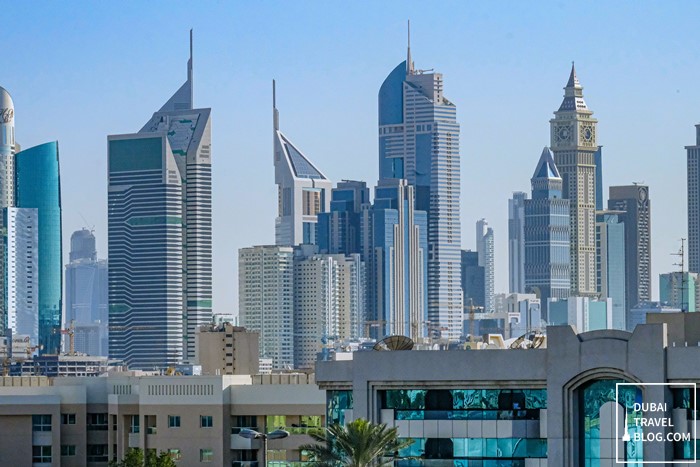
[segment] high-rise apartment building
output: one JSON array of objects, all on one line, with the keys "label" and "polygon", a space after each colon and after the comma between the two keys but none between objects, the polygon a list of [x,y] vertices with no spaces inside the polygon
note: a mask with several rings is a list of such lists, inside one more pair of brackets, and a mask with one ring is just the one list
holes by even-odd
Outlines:
[{"label": "high-rise apartment building", "polygon": [[476,224],[476,248],[478,255],[479,266],[484,267],[484,284],[485,288],[484,295],[484,308],[486,313],[491,313],[495,312],[495,282],[494,265],[495,261],[494,250],[494,235],[493,230],[485,219],[480,219]]},{"label": "high-rise apartment building", "polygon": [[138,368],[170,365],[193,359],[195,355],[194,335],[197,328],[211,321],[212,298],[211,149],[211,108],[193,108],[192,89],[192,43],[190,34],[190,55],[187,80],[160,110],[156,112],[138,133],[108,136],[109,182],[108,196],[110,355]]},{"label": "high-rise apartment building", "polygon": [[278,213],[275,223],[275,244],[286,246],[295,246],[301,244],[317,244],[317,231],[318,213],[330,211],[330,194],[332,187],[332,182],[279,130],[279,115],[276,105],[276,97],[275,84],[273,80],[273,145],[275,176],[275,182],[278,186]]},{"label": "high-rise apartment building", "polygon": [[612,325],[613,329],[627,330],[626,320],[625,281],[625,225],[619,221],[619,215],[625,213],[616,211],[598,211],[596,216],[597,220],[596,225],[596,256],[598,288],[601,297],[607,297],[612,299]]},{"label": "high-rise apartment building", "polygon": [[289,246],[256,246],[239,249],[239,312],[240,324],[248,330],[259,333],[260,358],[272,358],[273,369],[288,369],[294,366],[294,271],[293,248]]},{"label": "high-rise apartment building", "polygon": [[562,103],[550,121],[551,147],[557,167],[563,180],[563,197],[570,201],[570,263],[571,295],[595,297],[597,286],[595,256],[596,167],[595,159],[598,148],[596,137],[597,120],[592,117],[593,113],[587,106],[583,97],[583,89],[577,78],[573,64],[570,76],[564,89],[565,93]]},{"label": "high-rise apartment building", "polygon": [[[58,142],[50,142],[18,152],[15,156],[14,178],[15,190],[15,208],[8,208],[8,219],[13,217],[20,223],[13,226],[17,228],[13,234],[8,230],[8,284],[13,283],[18,287],[10,291],[19,301],[31,309],[38,309],[38,341],[42,353],[57,354],[60,349],[61,336],[59,332],[62,322],[62,286],[63,282],[61,205]],[[34,219],[27,224],[18,221],[20,217]],[[9,269],[10,263],[15,268],[13,275]],[[17,213],[17,217],[9,213],[11,212]],[[29,232],[38,230],[38,234]]]},{"label": "high-rise apartment building", "polygon": [[75,351],[95,356],[108,356],[108,272],[106,260],[98,260],[96,251],[94,234],[89,229],[81,229],[73,233],[71,237],[70,263],[65,266],[65,323],[67,327],[72,325],[74,330]]},{"label": "high-rise apartment building", "polygon": [[296,249],[294,265],[294,352],[295,368],[313,368],[318,355],[326,343],[359,338],[360,334],[364,289],[363,265],[358,254],[346,255],[313,254],[309,256]]},{"label": "high-rise apartment building", "polygon": [[651,235],[649,187],[644,185],[635,184],[628,186],[612,186],[609,190],[608,209],[625,212],[618,215],[620,220],[624,224],[625,236],[625,303],[627,310],[626,318],[629,318],[629,310],[641,302],[651,300]]},{"label": "high-rise apartment building", "polygon": [[365,182],[344,180],[338,183],[331,193],[330,212],[318,213],[318,246],[321,253],[339,254],[337,253],[347,254],[360,253],[362,249],[361,224],[363,208],[370,208],[370,198],[369,189]]},{"label": "high-rise apartment building", "polygon": [[700,124],[695,126],[696,132],[696,145],[686,146],[687,156],[687,204],[688,242],[688,268],[690,272],[700,273]]},{"label": "high-rise apartment building", "polygon": [[509,262],[509,293],[525,293],[524,268],[524,207],[527,194],[523,192],[514,192],[512,197],[508,202],[508,240]]},{"label": "high-rise apartment building", "polygon": [[411,58],[409,41],[407,60],[399,64],[387,77],[380,88],[378,99],[379,137],[379,179],[405,179],[415,188],[416,210],[428,212],[428,315],[434,329],[439,330],[442,337],[457,341],[462,332],[462,292],[460,286],[460,250],[461,246],[459,125],[456,118],[456,106],[443,95],[443,74],[416,69]]},{"label": "high-rise apartment building", "polygon": [[541,155],[531,181],[532,189],[532,199],[525,200],[525,222],[524,226],[525,246],[525,284],[528,291],[536,294],[540,300],[543,317],[547,319],[548,298],[562,299],[569,296],[570,286],[569,252],[570,244],[570,219],[569,200],[562,197],[562,178],[549,148],[545,147]]},{"label": "high-rise apartment building", "polygon": [[416,210],[415,187],[400,179],[380,180],[375,190],[375,198],[373,207],[363,212],[363,257],[367,268],[368,319],[380,329],[379,337],[396,334],[405,335],[415,339],[426,336],[428,325],[427,289],[428,279],[428,232],[426,212]]}]

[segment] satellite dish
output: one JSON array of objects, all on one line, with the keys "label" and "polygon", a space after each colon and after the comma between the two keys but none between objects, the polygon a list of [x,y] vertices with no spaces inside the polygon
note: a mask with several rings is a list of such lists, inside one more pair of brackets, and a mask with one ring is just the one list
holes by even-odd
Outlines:
[{"label": "satellite dish", "polygon": [[414,343],[411,338],[401,335],[392,335],[385,338],[378,342],[373,346],[373,350],[383,351],[388,350],[392,351],[403,350],[413,350]]}]

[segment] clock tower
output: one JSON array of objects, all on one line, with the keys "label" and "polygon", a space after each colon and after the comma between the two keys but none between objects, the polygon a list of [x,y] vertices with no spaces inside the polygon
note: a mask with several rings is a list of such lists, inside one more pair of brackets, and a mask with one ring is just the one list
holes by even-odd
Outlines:
[{"label": "clock tower", "polygon": [[555,161],[563,180],[563,197],[570,200],[570,256],[571,296],[595,296],[597,291],[596,274],[596,246],[595,239],[596,177],[595,154],[597,150],[596,131],[597,120],[592,117],[593,113],[587,106],[583,97],[583,88],[578,81],[573,63],[571,73],[565,89],[564,99],[558,110],[554,112],[554,118],[550,120],[551,147]]}]

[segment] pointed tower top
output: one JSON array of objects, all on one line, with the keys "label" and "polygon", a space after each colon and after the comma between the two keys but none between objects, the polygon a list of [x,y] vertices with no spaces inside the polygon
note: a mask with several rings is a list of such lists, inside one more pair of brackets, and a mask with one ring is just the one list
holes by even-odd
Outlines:
[{"label": "pointed tower top", "polygon": [[575,66],[574,61],[572,61],[572,66],[570,76],[566,86],[566,88],[581,88],[581,86],[576,75]]},{"label": "pointed tower top", "polygon": [[193,29],[190,29],[189,33],[189,59],[187,65],[187,79],[190,85],[190,103],[193,108]]},{"label": "pointed tower top", "polygon": [[561,177],[554,160],[552,151],[546,145],[542,152],[538,163],[534,173],[532,179],[561,179]]},{"label": "pointed tower top", "polygon": [[584,100],[583,95],[583,89],[577,77],[574,63],[572,60],[572,65],[570,75],[567,83],[564,89],[565,92],[563,101],[558,111],[582,111],[590,113]]},{"label": "pointed tower top", "polygon": [[279,116],[278,111],[276,107],[276,83],[274,79],[272,81],[272,92],[273,114],[273,130],[275,131],[279,130]]},{"label": "pointed tower top", "polygon": [[410,34],[410,20],[409,18],[407,25],[407,59],[406,63],[407,71],[406,69],[407,75],[415,74],[414,73],[414,67],[411,55]]}]

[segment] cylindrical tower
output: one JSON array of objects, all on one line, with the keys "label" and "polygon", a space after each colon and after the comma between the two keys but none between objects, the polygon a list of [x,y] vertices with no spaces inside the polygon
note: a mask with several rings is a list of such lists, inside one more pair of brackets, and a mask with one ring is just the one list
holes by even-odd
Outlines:
[{"label": "cylindrical tower", "polygon": [[14,106],[13,101],[10,95],[4,88],[0,87],[0,208],[10,207],[14,206],[14,163],[15,143],[14,120]]}]

